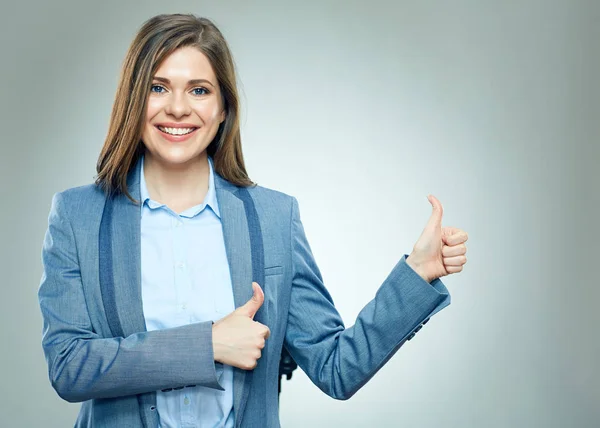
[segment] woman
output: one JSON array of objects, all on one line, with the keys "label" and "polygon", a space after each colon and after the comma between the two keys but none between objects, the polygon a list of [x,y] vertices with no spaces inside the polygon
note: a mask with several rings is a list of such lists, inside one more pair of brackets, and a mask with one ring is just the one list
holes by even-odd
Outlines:
[{"label": "woman", "polygon": [[277,378],[283,345],[317,386],[333,398],[348,399],[434,314],[450,303],[449,293],[438,278],[463,269],[467,234],[459,229],[441,227],[442,207],[432,195],[433,214],[410,256],[402,258],[358,317],[354,326],[345,329],[314,261],[300,221],[295,198],[252,184],[245,169],[240,142],[238,95],[232,57],[223,36],[209,20],[189,15],[160,15],[147,21],[134,39],[124,62],[106,141],[99,158],[96,183],[58,193],[53,200],[43,251],[44,273],[38,294],[44,321],[43,346],[53,387],[65,401],[83,402],[76,426],[136,427],[217,426],[278,427]]}]

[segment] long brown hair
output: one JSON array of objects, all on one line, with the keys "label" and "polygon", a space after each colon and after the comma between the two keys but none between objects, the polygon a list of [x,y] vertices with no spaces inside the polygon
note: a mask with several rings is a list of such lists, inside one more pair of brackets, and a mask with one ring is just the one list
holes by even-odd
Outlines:
[{"label": "long brown hair", "polygon": [[213,158],[215,171],[229,182],[239,186],[252,186],[253,182],[249,178],[246,171],[241,146],[241,139],[239,121],[239,103],[233,59],[227,43],[222,34],[210,20],[190,14],[162,14],[154,17],[145,22],[138,32],[131,45],[124,60],[111,116],[108,133],[97,162],[97,174],[96,183],[108,194],[125,194],[129,199],[133,200],[127,188],[127,176],[145,150],[141,139],[146,113],[147,101],[153,77],[163,60],[178,48],[190,46],[197,48],[207,57],[216,75],[221,91],[226,116],[213,140],[207,148],[207,154]]}]

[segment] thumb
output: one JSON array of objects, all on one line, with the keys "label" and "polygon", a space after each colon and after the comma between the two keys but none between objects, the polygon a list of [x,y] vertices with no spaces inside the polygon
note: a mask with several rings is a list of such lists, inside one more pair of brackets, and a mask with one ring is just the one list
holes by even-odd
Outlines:
[{"label": "thumb", "polygon": [[253,291],[253,295],[251,299],[246,303],[242,306],[238,308],[236,312],[252,318],[254,317],[256,313],[262,305],[264,301],[264,294],[260,286],[255,282],[252,283]]},{"label": "thumb", "polygon": [[443,209],[442,205],[436,197],[432,195],[428,195],[428,199],[432,206],[432,213],[430,217],[426,226],[426,229],[432,231],[439,230],[441,227],[443,213]]}]

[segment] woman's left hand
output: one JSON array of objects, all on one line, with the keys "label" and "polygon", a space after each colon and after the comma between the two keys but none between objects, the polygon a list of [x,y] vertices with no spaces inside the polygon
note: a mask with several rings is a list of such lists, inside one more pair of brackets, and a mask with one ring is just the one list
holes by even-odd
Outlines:
[{"label": "woman's left hand", "polygon": [[466,242],[468,238],[467,233],[463,230],[451,227],[442,227],[443,208],[441,204],[433,195],[429,195],[428,199],[434,209],[429,220],[406,262],[416,272],[425,280],[429,282],[444,276],[462,271],[466,261]]}]

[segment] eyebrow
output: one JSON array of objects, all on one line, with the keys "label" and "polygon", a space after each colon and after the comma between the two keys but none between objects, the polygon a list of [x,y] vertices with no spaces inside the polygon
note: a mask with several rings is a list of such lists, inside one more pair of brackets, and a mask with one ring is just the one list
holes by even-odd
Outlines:
[{"label": "eyebrow", "polygon": [[[200,84],[207,83],[213,87],[215,87],[213,83],[206,79],[193,79],[188,81],[188,85],[195,85]],[[158,76],[154,76],[154,78],[152,79],[168,84],[172,82],[168,79],[163,77]]]}]

